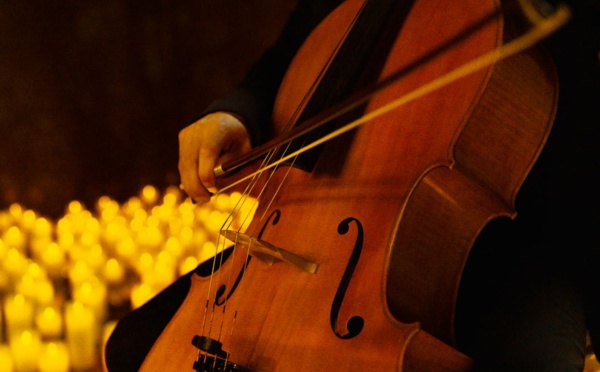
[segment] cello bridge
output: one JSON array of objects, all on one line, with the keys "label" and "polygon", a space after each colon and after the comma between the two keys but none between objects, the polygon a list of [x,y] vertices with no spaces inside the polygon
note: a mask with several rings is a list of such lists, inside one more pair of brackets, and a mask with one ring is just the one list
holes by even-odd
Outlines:
[{"label": "cello bridge", "polygon": [[229,230],[222,230],[221,233],[225,238],[233,242],[237,245],[244,247],[248,250],[251,255],[264,262],[270,265],[274,264],[277,261],[283,261],[291,264],[299,268],[304,271],[312,274],[316,273],[319,265],[313,262],[311,262],[299,256],[284,249],[275,246],[261,239],[252,237],[237,231]]}]

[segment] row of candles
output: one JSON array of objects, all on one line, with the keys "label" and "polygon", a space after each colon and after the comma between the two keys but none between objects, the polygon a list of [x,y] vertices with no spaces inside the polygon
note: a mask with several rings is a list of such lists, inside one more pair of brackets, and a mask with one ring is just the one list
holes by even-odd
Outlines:
[{"label": "row of candles", "polygon": [[[63,217],[54,222],[16,204],[0,212],[0,372],[50,372],[97,370],[101,363],[101,349],[118,319],[130,311],[140,306],[183,274],[193,269],[216,252],[217,234],[226,222],[233,229],[243,229],[251,218],[254,202],[240,202],[241,195],[235,193],[216,195],[210,203],[200,206],[191,204],[176,187],[170,187],[160,194],[153,186],[146,186],[139,194],[121,205],[108,197],[99,198],[92,212],[75,200],[69,204]],[[233,216],[230,212],[235,209],[241,211]]]}]

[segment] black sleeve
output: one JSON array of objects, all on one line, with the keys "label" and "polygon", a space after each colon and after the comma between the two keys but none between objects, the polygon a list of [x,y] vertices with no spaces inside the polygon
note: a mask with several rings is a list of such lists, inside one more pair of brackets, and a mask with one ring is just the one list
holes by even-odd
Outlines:
[{"label": "black sleeve", "polygon": [[266,51],[250,70],[245,79],[233,90],[224,96],[214,101],[207,107],[202,116],[214,111],[226,111],[233,112],[242,117],[251,134],[254,145],[264,142],[271,122],[272,110],[277,92],[288,66],[299,48],[311,31],[317,25],[339,4],[342,0],[300,0],[275,44]]}]

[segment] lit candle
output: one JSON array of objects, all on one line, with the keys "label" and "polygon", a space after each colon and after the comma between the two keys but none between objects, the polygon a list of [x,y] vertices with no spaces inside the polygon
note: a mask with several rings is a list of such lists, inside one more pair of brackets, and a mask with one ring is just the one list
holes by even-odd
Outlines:
[{"label": "lit candle", "polygon": [[208,219],[205,222],[206,228],[211,232],[218,232],[227,220],[227,219],[229,215],[228,213],[223,213],[216,210],[213,210],[209,215]]},{"label": "lit candle", "polygon": [[14,203],[9,206],[9,211],[14,221],[21,221],[23,212],[23,208],[18,203]]},{"label": "lit candle", "polygon": [[54,291],[51,284],[44,269],[34,262],[30,262],[27,267],[26,273],[22,276],[16,285],[16,292],[22,294],[27,298],[40,304],[46,304],[53,300]]},{"label": "lit candle", "polygon": [[175,208],[173,208],[173,205],[162,204],[155,209],[152,210],[156,213],[156,216],[161,223],[165,224],[175,216],[174,213]]},{"label": "lit candle", "polygon": [[198,253],[198,260],[199,262],[203,262],[211,258],[216,255],[219,251],[215,243],[210,241],[205,241]]},{"label": "lit candle", "polygon": [[9,337],[20,334],[23,331],[32,327],[33,323],[33,304],[22,294],[14,294],[16,295],[9,296],[5,299],[4,308],[4,312],[6,320],[6,326],[8,331]]},{"label": "lit candle", "polygon": [[132,237],[123,235],[122,239],[119,239],[116,245],[116,252],[119,257],[127,261],[133,261],[133,259],[136,255],[138,251],[137,245]]},{"label": "lit candle", "polygon": [[43,265],[41,258],[42,253],[45,251],[49,244],[53,243],[54,239],[52,236],[41,236],[37,237],[33,236],[30,239],[29,244],[31,252],[31,256],[35,259],[35,261]]},{"label": "lit candle", "polygon": [[4,242],[7,246],[15,248],[20,251],[24,251],[23,250],[25,243],[25,236],[21,231],[18,226],[13,225],[5,231],[2,237]]},{"label": "lit candle", "polygon": [[191,256],[189,256],[180,264],[179,269],[179,274],[180,276],[185,274],[195,269],[198,265],[198,261],[195,257]]},{"label": "lit candle", "polygon": [[55,301],[55,291],[54,286],[50,280],[45,279],[43,280],[39,280],[36,285],[35,296],[35,301],[37,305],[43,306],[47,306]]},{"label": "lit candle", "polygon": [[68,350],[65,344],[61,342],[50,342],[42,346],[42,351],[38,361],[38,372],[68,372],[70,367],[70,358]]},{"label": "lit candle", "polygon": [[0,239],[0,259],[4,259],[5,254],[6,255],[8,248],[1,238]]},{"label": "lit candle", "polygon": [[[179,240],[183,248],[183,251],[187,253],[195,252],[197,246],[201,246],[207,239],[207,235],[205,231],[201,229],[197,229],[197,231],[202,231],[202,233],[195,234],[195,228],[191,226],[183,226],[179,232]],[[198,241],[202,242],[198,245],[194,244]]]},{"label": "lit candle", "polygon": [[60,312],[56,307],[52,306],[48,306],[39,311],[35,320],[36,326],[42,337],[46,339],[56,339],[60,337],[62,332],[62,318]]},{"label": "lit candle", "polygon": [[159,197],[158,192],[154,186],[148,185],[144,187],[143,188],[141,192],[140,198],[144,204],[148,207],[148,206],[152,206],[155,204]]},{"label": "lit candle", "polygon": [[145,226],[137,235],[137,242],[142,249],[146,251],[153,252],[159,251],[162,247],[163,240],[164,238],[162,233],[158,226]]},{"label": "lit candle", "polygon": [[9,347],[4,345],[0,345],[0,372],[13,372],[14,366],[14,365],[10,351]]},{"label": "lit candle", "polygon": [[6,255],[2,261],[2,266],[3,270],[7,273],[9,280],[17,281],[26,272],[28,264],[27,258],[17,249],[13,247],[8,249]]},{"label": "lit candle", "polygon": [[43,265],[50,275],[58,275],[64,270],[64,266],[66,259],[66,254],[64,248],[55,242],[50,242],[45,249],[41,250],[39,254],[41,263]]},{"label": "lit candle", "polygon": [[23,212],[21,220],[20,225],[26,232],[30,232],[33,230],[37,217],[35,211],[28,209]]},{"label": "lit candle", "polygon": [[106,315],[106,310],[107,304],[106,300],[107,296],[107,289],[104,283],[100,281],[97,277],[91,277],[73,288],[73,299],[81,303],[94,311],[95,317],[99,323],[103,321]]},{"label": "lit candle", "polygon": [[124,270],[122,266],[119,261],[114,258],[110,258],[106,263],[103,270],[103,276],[106,282],[110,285],[117,285],[121,283],[124,277]]},{"label": "lit candle", "polygon": [[32,275],[27,274],[22,277],[16,285],[16,291],[23,295],[27,298],[32,300],[35,298],[36,286],[36,282]]},{"label": "lit candle", "polygon": [[218,194],[216,198],[213,198],[213,202],[216,209],[222,212],[229,212],[232,208],[232,202],[230,196],[227,194]]},{"label": "lit candle", "polygon": [[154,269],[150,274],[150,279],[146,281],[151,284],[154,291],[158,292],[165,288],[175,280],[175,269],[170,265],[166,263],[162,262],[156,262]]},{"label": "lit candle", "polygon": [[76,287],[93,276],[93,273],[85,262],[81,261],[77,261],[69,270],[69,279],[72,286]]},{"label": "lit candle", "polygon": [[0,270],[0,292],[4,292],[8,291],[9,287],[10,287],[9,282],[9,278],[7,274],[2,270]]},{"label": "lit candle", "polygon": [[189,203],[187,202],[183,202],[185,203],[180,204],[178,208],[182,221],[182,223],[188,226],[192,226],[195,221],[196,216],[195,215],[194,204]]},{"label": "lit candle", "polygon": [[169,237],[166,242],[164,247],[165,251],[169,252],[170,253],[172,257],[176,259],[180,257],[183,252],[183,247],[180,241],[177,237]]},{"label": "lit candle", "polygon": [[150,273],[154,266],[154,258],[150,253],[146,252],[143,252],[139,257],[139,258],[136,263],[136,269],[139,274],[143,276],[144,275]]},{"label": "lit candle", "polygon": [[67,303],[65,316],[67,342],[71,358],[71,364],[74,369],[89,369],[95,366],[97,355],[96,344],[98,337],[96,325],[96,321],[93,310],[88,308],[79,302]]},{"label": "lit candle", "polygon": [[63,236],[73,235],[74,234],[74,230],[72,221],[66,216],[64,216],[58,220],[56,227],[56,231],[59,238],[59,239]]},{"label": "lit candle", "polygon": [[128,216],[131,217],[139,210],[142,208],[142,204],[140,198],[135,196],[130,198],[123,204],[122,209],[123,213]]},{"label": "lit candle", "polygon": [[85,248],[83,259],[93,271],[97,272],[103,267],[107,259],[103,249],[101,245],[97,243],[90,245],[86,250]]},{"label": "lit candle", "polygon": [[10,342],[10,349],[14,364],[16,370],[20,372],[34,372],[37,368],[37,359],[39,355],[41,344],[40,336],[37,332],[30,330],[25,330],[17,336],[12,338]]},{"label": "lit candle", "polygon": [[48,219],[41,217],[36,219],[34,224],[32,234],[37,238],[43,237],[47,237],[51,236],[53,229],[53,227],[51,223]]}]

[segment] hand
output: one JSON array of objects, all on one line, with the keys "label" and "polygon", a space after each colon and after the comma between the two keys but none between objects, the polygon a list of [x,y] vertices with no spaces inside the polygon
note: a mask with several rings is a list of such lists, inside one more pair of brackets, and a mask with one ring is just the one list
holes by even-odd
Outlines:
[{"label": "hand", "polygon": [[251,147],[249,135],[243,123],[234,115],[224,112],[217,112],[207,115],[180,131],[179,136],[179,158],[178,167],[183,190],[198,203],[209,202],[211,194],[217,192],[216,181],[213,171],[215,166],[250,151]]}]

